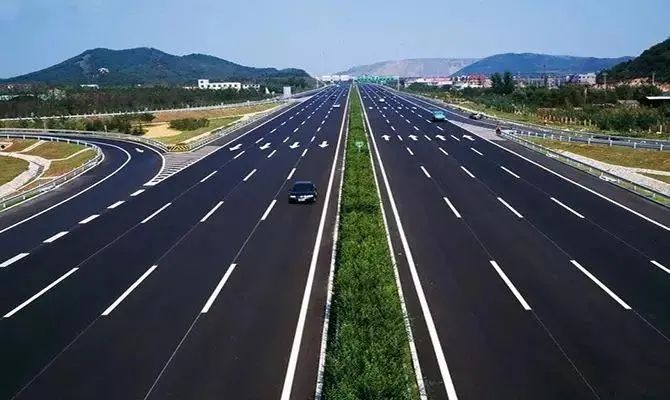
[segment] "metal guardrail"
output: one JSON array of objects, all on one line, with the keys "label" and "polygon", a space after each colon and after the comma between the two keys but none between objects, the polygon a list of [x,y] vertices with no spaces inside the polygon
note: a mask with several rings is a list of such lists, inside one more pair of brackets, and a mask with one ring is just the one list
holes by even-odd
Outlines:
[{"label": "metal guardrail", "polygon": [[34,139],[48,141],[53,141],[69,143],[81,145],[94,149],[96,153],[95,157],[79,167],[48,182],[31,189],[15,194],[8,195],[0,198],[0,212],[36,196],[53,189],[82,174],[96,166],[104,159],[104,155],[99,147],[93,144],[83,141],[64,138],[31,135],[27,136],[19,134],[6,133],[0,135],[0,138],[9,138]]},{"label": "metal guardrail", "polygon": [[434,103],[438,103],[445,108],[455,108],[463,112],[476,112],[488,118],[513,128],[527,130],[535,130],[562,138],[557,140],[580,142],[590,144],[602,144],[610,146],[618,146],[647,149],[663,151],[670,151],[670,140],[643,138],[603,134],[590,132],[581,132],[566,130],[562,130],[545,126],[527,123],[521,123],[513,121],[501,119],[499,117],[463,107],[456,104],[448,103],[441,100],[418,94],[402,92],[402,93],[421,98],[428,102]]},{"label": "metal guardrail", "polygon": [[602,180],[615,184],[625,189],[650,199],[666,207],[670,207],[670,196],[626,179],[562,154],[523,138],[517,132],[502,131],[501,135],[532,150],[559,161],[595,176]]},{"label": "metal guardrail", "polygon": [[[227,135],[232,132],[245,127],[265,117],[270,114],[278,111],[289,106],[293,103],[289,101],[284,103],[280,107],[276,107],[257,114],[247,119],[246,121],[212,131],[211,134],[197,141],[186,143],[186,149],[182,151],[193,151],[202,147]],[[170,146],[167,146],[169,152]]]},{"label": "metal guardrail", "polygon": [[131,114],[140,114],[149,113],[153,114],[160,113],[186,111],[192,111],[216,109],[234,108],[241,107],[273,103],[282,101],[279,97],[274,97],[269,99],[254,101],[249,101],[238,103],[222,104],[205,106],[170,109],[141,110],[129,111],[123,111],[104,113],[86,114],[64,115],[38,116],[25,117],[5,118],[0,119],[0,121],[10,121],[31,120],[38,118],[43,120],[50,119],[57,119],[64,118],[69,119],[102,117]]},{"label": "metal guardrail", "polygon": [[0,133],[4,132],[8,133],[27,134],[24,138],[34,138],[35,135],[44,135],[53,134],[63,136],[67,136],[92,138],[111,139],[125,141],[137,142],[160,149],[166,153],[168,150],[166,145],[160,142],[134,135],[111,132],[90,131],[50,129],[44,130],[28,128],[0,128]]},{"label": "metal guardrail", "polygon": [[34,135],[39,135],[54,134],[62,136],[66,136],[109,139],[141,143],[158,149],[164,152],[182,152],[193,151],[210,143],[238,129],[240,129],[263,118],[269,114],[275,112],[292,104],[291,100],[282,104],[282,102],[271,102],[280,104],[280,108],[274,108],[257,114],[251,117],[244,122],[235,124],[228,127],[213,130],[211,134],[197,141],[183,144],[171,145],[167,145],[159,141],[129,134],[110,132],[71,130],[49,129],[45,130],[29,128],[0,128],[0,135],[2,132],[22,134],[30,134],[23,138],[34,138]]}]

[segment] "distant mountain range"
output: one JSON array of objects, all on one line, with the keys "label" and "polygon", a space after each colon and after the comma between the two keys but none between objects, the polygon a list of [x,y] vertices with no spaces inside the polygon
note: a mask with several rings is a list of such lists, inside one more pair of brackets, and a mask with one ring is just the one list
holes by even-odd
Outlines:
[{"label": "distant mountain range", "polygon": [[605,58],[583,57],[552,55],[531,53],[506,53],[490,56],[482,59],[458,71],[457,75],[481,74],[490,75],[496,72],[503,72],[508,71],[514,74],[529,75],[538,75],[546,73],[553,75],[561,75],[593,72],[597,72],[611,67],[619,63],[630,60],[633,57]]},{"label": "distant mountain range", "polygon": [[447,76],[452,74],[473,63],[479,59],[473,58],[421,58],[417,59],[408,59],[378,62],[373,64],[356,66],[337,74],[356,76],[367,75],[382,75],[406,77],[414,77],[421,76],[426,77]]},{"label": "distant mountain range", "polygon": [[627,80],[637,78],[651,78],[653,73],[656,82],[661,82],[670,83],[670,37],[664,41],[657,44],[644,51],[639,57],[616,65],[606,71],[608,75],[608,81],[616,81]]},{"label": "distant mountain range", "polygon": [[468,58],[440,58],[408,59],[382,62],[354,67],[340,73],[354,76],[367,75],[386,75],[406,77],[428,77],[458,75],[483,74],[488,75],[498,72],[510,71],[515,74],[530,75],[540,75],[544,73],[555,75],[561,75],[601,71],[622,62],[629,61],[632,57],[606,58],[563,56],[529,53],[507,53],[495,55],[480,59]]},{"label": "distant mountain range", "polygon": [[298,69],[255,68],[241,65],[212,56],[201,54],[191,54],[183,56],[176,56],[151,48],[139,48],[120,50],[98,48],[85,51],[77,56],[50,67],[28,74],[0,80],[0,83],[42,83],[52,85],[69,85],[90,84],[113,85],[156,84],[195,84],[198,79],[247,81],[277,78],[310,77],[304,70]]}]

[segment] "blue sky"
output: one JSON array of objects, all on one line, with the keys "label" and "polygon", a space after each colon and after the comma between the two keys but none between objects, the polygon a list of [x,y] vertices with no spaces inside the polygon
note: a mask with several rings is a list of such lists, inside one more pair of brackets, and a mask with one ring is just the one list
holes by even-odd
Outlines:
[{"label": "blue sky", "polygon": [[250,66],[299,67],[316,74],[336,72],[354,65],[399,58],[432,57],[481,57],[504,52],[533,52],[602,57],[636,55],[649,46],[670,36],[670,0],[503,0],[421,0],[407,1],[385,0],[14,0],[0,0],[0,77],[9,77],[49,66],[94,47],[122,48],[151,46],[173,54],[206,53]]}]

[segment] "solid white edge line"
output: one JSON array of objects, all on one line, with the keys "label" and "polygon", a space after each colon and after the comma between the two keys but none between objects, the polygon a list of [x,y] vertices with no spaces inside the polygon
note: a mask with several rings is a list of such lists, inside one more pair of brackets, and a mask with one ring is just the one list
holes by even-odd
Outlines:
[{"label": "solid white edge line", "polygon": [[52,243],[62,237],[68,234],[68,231],[62,231],[54,235],[43,241],[43,243]]},{"label": "solid white edge line", "polygon": [[171,201],[163,206],[147,217],[143,220],[140,222],[143,224],[149,221],[172,204]]},{"label": "solid white edge line", "polygon": [[293,176],[296,170],[296,168],[293,168],[290,172],[286,179],[286,180],[290,180]]},{"label": "solid white edge line", "polygon": [[612,298],[620,305],[626,310],[630,310],[632,308],[620,298],[605,285],[575,260],[570,260],[571,263],[576,267]]},{"label": "solid white edge line", "polygon": [[[376,142],[373,134],[370,134],[382,177],[394,218],[408,264],[412,279],[429,335],[434,351],[444,386],[449,400],[458,400],[453,381],[446,360],[444,353],[437,331],[418,273],[414,260],[397,208]],[[363,106],[363,111],[368,127],[371,127],[366,111]]]},{"label": "solid white edge line", "polygon": [[216,170],[212,172],[200,180],[200,183],[202,183],[209,179],[211,177],[219,171]]},{"label": "solid white edge line", "polygon": [[496,261],[490,259],[490,263],[516,298],[524,309],[524,310],[528,311],[532,309],[531,308],[524,298],[509,279],[502,269],[500,267]]},{"label": "solid white edge line", "polygon": [[650,260],[651,263],[665,272],[669,274],[670,274],[670,269],[667,268],[658,262],[654,260]]},{"label": "solid white edge line", "polygon": [[80,221],[79,224],[86,224],[99,217],[99,214],[94,214]]},{"label": "solid white edge line", "polygon": [[457,218],[462,218],[461,214],[460,214],[451,202],[447,197],[443,197],[448,206]]},{"label": "solid white edge line", "polygon": [[550,197],[551,200],[565,209],[578,217],[584,219],[582,218],[586,218],[584,216],[573,209],[566,205],[560,201],[553,197]]},{"label": "solid white edge line", "polygon": [[31,297],[9,312],[4,315],[3,318],[9,318],[27,306],[62,281],[78,270],[78,268],[76,267],[63,275]]},{"label": "solid white edge line", "polygon": [[15,256],[7,260],[2,263],[0,263],[0,268],[4,268],[12,264],[29,255],[29,253],[20,253]]},{"label": "solid white edge line", "polygon": [[108,308],[103,311],[102,316],[107,316],[138,286],[157,268],[157,265],[153,265],[146,271],[129,287],[123,292],[121,296],[116,299]]},{"label": "solid white edge line", "polygon": [[276,199],[273,199],[264,213],[261,218],[261,221],[265,221],[269,215],[270,213],[277,201]]},{"label": "solid white edge line", "polygon": [[431,177],[431,176],[428,172],[424,166],[420,166],[421,170],[422,170],[426,177],[430,179]]},{"label": "solid white edge line", "polygon": [[464,166],[460,166],[461,169],[468,175],[472,178],[475,178],[475,176],[466,168]]},{"label": "solid white edge line", "polygon": [[[667,231],[670,231],[670,227],[667,226],[653,219],[618,202],[605,196],[602,194],[588,187],[558,173],[545,166],[538,163],[489,139],[479,136],[480,138],[493,145],[528,162],[533,165],[544,170],[549,173],[562,179],[588,192],[637,216]],[[460,116],[460,115],[450,110],[443,107],[437,107],[454,115]],[[421,108],[427,109],[419,104]],[[423,102],[427,104],[431,104],[424,101]]]},{"label": "solid white edge line", "polygon": [[520,179],[520,176],[507,168],[503,166],[500,166],[500,168],[507,172],[509,174],[518,179]]},{"label": "solid white edge line", "polygon": [[503,199],[501,197],[497,197],[498,200],[507,208],[519,218],[523,218],[523,216],[508,203]]},{"label": "solid white edge line", "polygon": [[107,209],[114,209],[116,208],[125,202],[126,201],[118,201],[114,203],[107,207]]},{"label": "solid white edge line", "polygon": [[227,269],[223,276],[206,302],[201,311],[201,314],[206,314],[210,309],[216,299],[223,288],[226,282],[227,281],[237,265],[236,263],[232,263]]},{"label": "solid white edge line", "polygon": [[[72,200],[82,194],[92,189],[113,176],[126,166],[132,158],[132,155],[127,151],[119,146],[107,143],[97,142],[90,142],[93,143],[113,147],[118,149],[125,153],[127,157],[125,162],[110,174],[90,186],[75,194],[47,208],[11,225],[0,230],[0,234],[10,230],[43,214],[63,204]],[[7,210],[15,206],[5,208]],[[59,187],[63,184],[60,184],[55,187]],[[35,196],[31,199],[34,199],[38,196]],[[23,204],[22,202],[15,205]],[[151,148],[151,150],[156,151],[156,150]]]},{"label": "solid white edge line", "polygon": [[276,149],[272,151],[267,157],[267,158],[271,158],[277,151]]},{"label": "solid white edge line", "polygon": [[257,169],[253,169],[250,173],[246,175],[243,179],[244,182],[248,181],[248,179],[250,179],[253,174],[257,171]]},{"label": "solid white edge line", "polygon": [[136,191],[131,194],[130,197],[135,197],[144,192],[146,190],[144,189],[140,189]]},{"label": "solid white edge line", "polygon": [[373,157],[370,151],[369,156],[375,181],[375,186],[377,193],[381,211],[382,217],[384,224],[388,247],[393,267],[396,285],[401,303],[405,328],[408,338],[412,362],[414,367],[416,380],[420,398],[422,400],[427,400],[427,395],[419,361],[408,312],[407,310],[405,298],[401,283],[393,244],[391,239],[387,216],[384,209],[380,186]]},{"label": "solid white edge line", "polygon": [[[340,182],[338,192],[338,196],[335,220],[333,231],[333,246],[331,250],[331,257],[329,271],[328,275],[327,292],[325,307],[323,326],[321,336],[321,340],[317,373],[317,377],[314,400],[321,400],[324,382],[325,364],[328,339],[334,282],[334,277],[336,264],[339,229],[343,183],[346,164],[346,152],[344,151],[342,159],[342,167],[340,173]],[[345,144],[348,139],[348,128],[345,132]]]},{"label": "solid white edge line", "polygon": [[216,210],[222,206],[223,202],[224,201],[220,201],[200,220],[201,223],[206,221]]},{"label": "solid white edge line", "polygon": [[289,358],[285,377],[280,398],[280,400],[289,400],[291,394],[303,334],[316,268],[320,247],[322,240],[333,183],[344,130],[349,102],[349,98],[350,94],[348,94],[344,110],[342,121],[332,165],[327,190],[325,196],[324,204],[317,233],[315,240],[306,283],[304,291],[297,323]]}]

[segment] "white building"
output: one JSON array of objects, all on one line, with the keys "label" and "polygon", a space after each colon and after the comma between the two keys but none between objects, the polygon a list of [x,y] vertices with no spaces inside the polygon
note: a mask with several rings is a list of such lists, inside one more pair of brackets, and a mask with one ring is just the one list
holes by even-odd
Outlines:
[{"label": "white building", "polygon": [[198,88],[201,89],[219,90],[230,89],[238,90],[238,91],[242,89],[242,84],[239,82],[210,82],[209,79],[198,79]]},{"label": "white building", "polygon": [[585,74],[576,74],[569,77],[566,80],[570,83],[581,85],[592,86],[596,84],[596,73],[587,73]]},{"label": "white building", "polygon": [[344,82],[352,80],[351,76],[347,75],[324,75],[319,78],[323,82],[331,82],[329,83],[336,82]]}]

